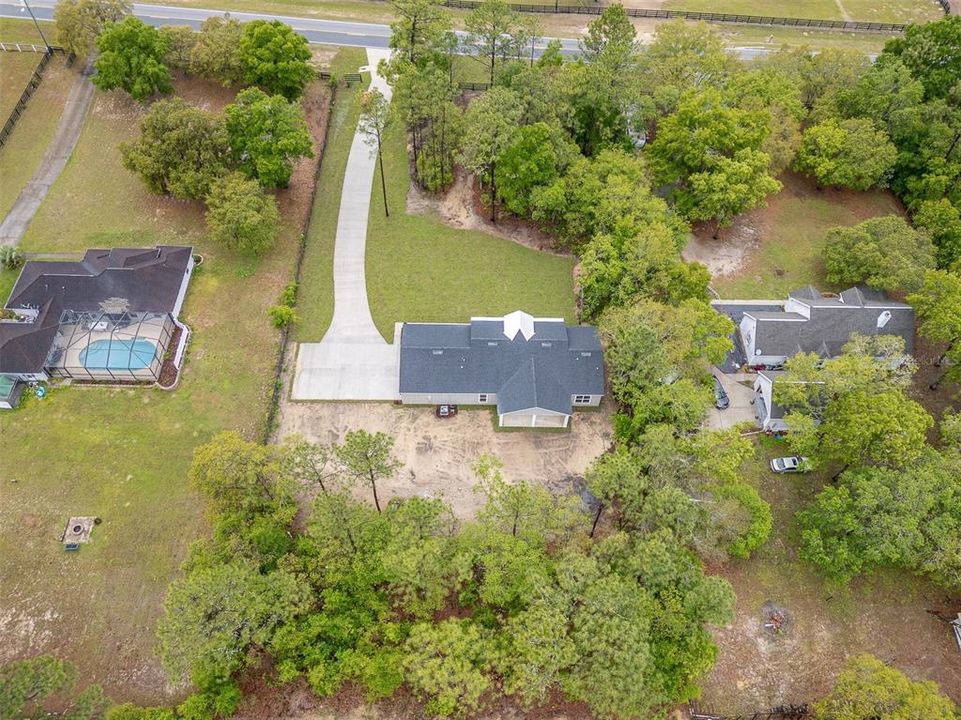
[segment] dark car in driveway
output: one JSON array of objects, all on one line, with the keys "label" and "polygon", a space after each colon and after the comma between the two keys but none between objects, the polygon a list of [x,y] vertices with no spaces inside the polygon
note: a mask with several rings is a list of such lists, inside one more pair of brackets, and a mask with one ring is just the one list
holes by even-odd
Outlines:
[{"label": "dark car in driveway", "polygon": [[723,410],[728,408],[730,404],[730,400],[727,394],[719,380],[716,376],[713,376],[714,391],[715,401],[715,405],[718,409]]}]

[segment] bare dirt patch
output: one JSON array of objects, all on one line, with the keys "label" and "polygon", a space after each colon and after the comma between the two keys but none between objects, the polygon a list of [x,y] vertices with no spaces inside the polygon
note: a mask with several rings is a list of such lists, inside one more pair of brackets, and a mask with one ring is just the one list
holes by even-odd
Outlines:
[{"label": "bare dirt patch", "polygon": [[752,222],[751,216],[741,216],[736,219],[733,225],[715,239],[710,229],[699,227],[697,232],[691,234],[687,245],[682,253],[682,257],[687,261],[696,261],[705,265],[713,277],[725,277],[737,273],[760,243],[760,231]]},{"label": "bare dirt patch", "polygon": [[173,76],[174,94],[192,104],[204,110],[217,113],[222,112],[226,105],[232,103],[241,88],[234,86],[225,86],[221,83],[193,76],[188,76],[179,71],[174,71]]},{"label": "bare dirt patch", "polygon": [[505,477],[510,481],[525,480],[535,482],[558,493],[571,493],[578,486],[589,463],[608,448],[612,441],[610,417],[614,407],[606,401],[598,411],[574,413],[569,432],[519,431],[497,431],[494,427],[492,411],[462,409],[455,418],[441,420],[434,417],[433,408],[399,406],[383,403],[296,403],[284,401],[281,407],[278,439],[297,433],[314,442],[340,442],[349,430],[362,429],[385,432],[396,440],[394,454],[402,465],[395,477],[377,488],[381,497],[444,497],[459,518],[471,518],[483,501],[472,489],[476,482],[470,466],[481,454],[492,453],[504,463]]},{"label": "bare dirt patch", "polygon": [[443,193],[431,194],[420,188],[412,180],[407,198],[407,213],[422,215],[432,214],[449,226],[460,229],[477,230],[541,251],[564,255],[569,253],[558,253],[551,238],[528,221],[509,215],[506,211],[500,210],[497,223],[490,222],[490,208],[485,207],[481,199],[481,192],[475,177],[458,167],[453,185]]}]

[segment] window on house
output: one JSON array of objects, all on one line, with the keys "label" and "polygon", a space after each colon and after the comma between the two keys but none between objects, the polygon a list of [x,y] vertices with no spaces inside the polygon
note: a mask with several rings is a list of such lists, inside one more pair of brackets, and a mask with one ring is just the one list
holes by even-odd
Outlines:
[{"label": "window on house", "polygon": [[478,397],[478,402],[481,403],[487,403],[488,401],[488,394],[479,394]]},{"label": "window on house", "polygon": [[574,404],[589,404],[591,401],[592,395],[574,395]]},{"label": "window on house", "polygon": [[443,354],[443,350],[432,350],[432,354],[435,355],[441,355]]},{"label": "window on house", "polygon": [[497,342],[493,341],[489,342],[486,344],[490,347],[495,347],[499,344]]},{"label": "window on house", "polygon": [[543,347],[551,347],[553,343],[549,342],[542,342],[541,345]]},{"label": "window on house", "polygon": [[589,352],[582,352],[579,354],[583,357],[591,357],[593,353]]}]

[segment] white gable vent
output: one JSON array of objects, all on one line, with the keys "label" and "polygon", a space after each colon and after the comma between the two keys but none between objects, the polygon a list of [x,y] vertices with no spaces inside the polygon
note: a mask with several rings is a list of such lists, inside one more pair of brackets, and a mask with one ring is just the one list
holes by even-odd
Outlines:
[{"label": "white gable vent", "polygon": [[510,340],[514,340],[519,332],[522,334],[525,340],[530,340],[534,333],[534,318],[530,315],[522,311],[517,310],[504,316],[503,323],[503,331],[505,336]]},{"label": "white gable vent", "polygon": [[890,320],[892,316],[890,311],[885,310],[878,316],[877,323],[877,328],[880,329],[885,327]]}]

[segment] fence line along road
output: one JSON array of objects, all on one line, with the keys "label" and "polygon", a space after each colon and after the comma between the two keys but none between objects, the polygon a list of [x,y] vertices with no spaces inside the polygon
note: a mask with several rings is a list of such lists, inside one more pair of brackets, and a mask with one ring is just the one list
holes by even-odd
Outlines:
[{"label": "fence line along road", "polygon": [[[5,52],[22,52],[45,53],[49,50],[45,45],[37,45],[26,43],[8,43],[0,42],[0,51]],[[62,48],[57,47],[49,48],[56,52],[64,52]]]},{"label": "fence line along road", "polygon": [[[889,23],[778,17],[753,15],[659,9],[625,8],[626,14],[631,17],[661,19],[676,19],[699,20],[716,23],[730,23],[853,31],[902,32],[907,25],[895,23]],[[600,15],[607,6],[603,4],[579,5],[561,5],[559,0],[555,0],[553,4],[511,4],[510,7],[516,12],[565,14]],[[444,0],[444,6],[457,9],[475,9],[483,3],[479,0]],[[947,13],[949,0],[939,0]]]},{"label": "fence line along road", "polygon": [[43,79],[44,70],[52,57],[56,52],[64,53],[63,48],[43,47],[39,50],[20,50],[19,47],[32,48],[38,47],[31,45],[21,45],[14,43],[0,43],[0,47],[3,51],[20,52],[36,52],[40,51],[44,53],[26,86],[17,103],[12,110],[0,133],[0,147],[3,146],[25,109],[30,98]]}]

